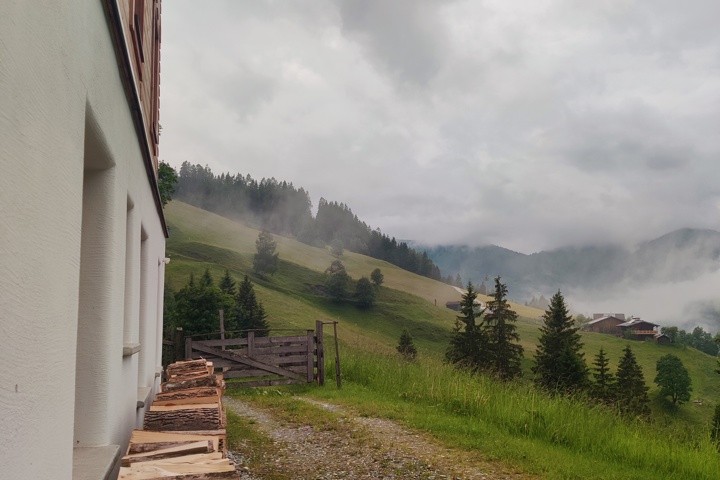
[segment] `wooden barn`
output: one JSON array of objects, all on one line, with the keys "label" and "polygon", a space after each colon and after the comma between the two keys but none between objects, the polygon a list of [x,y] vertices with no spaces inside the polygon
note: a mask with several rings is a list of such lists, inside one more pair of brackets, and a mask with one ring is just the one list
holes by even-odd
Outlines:
[{"label": "wooden barn", "polygon": [[625,315],[621,313],[611,314],[612,313],[604,314],[597,314],[593,314],[593,319],[585,325],[584,330],[591,332],[617,335],[621,335],[622,331],[619,325],[626,322]]}]

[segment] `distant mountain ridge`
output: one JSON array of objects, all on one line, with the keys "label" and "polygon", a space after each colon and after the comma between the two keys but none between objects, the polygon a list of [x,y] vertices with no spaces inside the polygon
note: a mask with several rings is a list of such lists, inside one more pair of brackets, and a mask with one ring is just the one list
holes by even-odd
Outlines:
[{"label": "distant mountain ridge", "polygon": [[671,232],[660,237],[641,243],[633,250],[617,245],[576,247],[564,247],[548,251],[542,251],[528,255],[494,245],[475,247],[449,245],[433,247],[417,246],[426,250],[431,260],[446,274],[460,274],[464,282],[471,280],[477,285],[500,274],[508,285],[511,297],[523,301],[534,295],[554,293],[558,288],[597,290],[610,289],[626,282],[641,285],[685,281],[720,269],[720,231],[685,228]]}]

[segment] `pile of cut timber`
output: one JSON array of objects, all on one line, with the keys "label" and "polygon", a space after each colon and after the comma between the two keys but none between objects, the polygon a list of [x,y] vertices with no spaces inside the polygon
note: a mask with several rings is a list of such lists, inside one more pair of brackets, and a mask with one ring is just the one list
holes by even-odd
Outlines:
[{"label": "pile of cut timber", "polygon": [[161,479],[194,480],[237,480],[239,477],[234,466],[226,456],[226,419],[222,401],[224,382],[221,374],[215,374],[212,363],[201,359],[174,363],[167,367],[167,381],[162,384],[162,392],[158,393],[144,420],[144,429],[133,431],[127,453],[121,460],[119,480],[157,480]]}]

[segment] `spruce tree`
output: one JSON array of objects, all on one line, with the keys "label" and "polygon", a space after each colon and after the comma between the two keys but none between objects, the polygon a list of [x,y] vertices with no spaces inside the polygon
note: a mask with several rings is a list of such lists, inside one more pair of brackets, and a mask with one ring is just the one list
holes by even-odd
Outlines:
[{"label": "spruce tree", "polygon": [[247,337],[247,330],[255,330],[255,336],[267,336],[269,332],[269,326],[266,319],[267,315],[262,304],[257,300],[253,285],[248,276],[245,274],[243,282],[239,283],[236,299],[236,308],[233,327],[243,331],[241,334],[243,338]]},{"label": "spruce tree", "polygon": [[257,252],[254,257],[253,262],[253,269],[259,276],[267,273],[272,275],[277,271],[279,259],[279,254],[275,252],[277,245],[272,235],[266,229],[260,232],[256,241],[256,248]]},{"label": "spruce tree", "polygon": [[523,347],[517,343],[520,335],[516,332],[517,313],[511,309],[507,300],[507,286],[500,281],[500,277],[495,277],[495,290],[492,295],[493,300],[488,302],[487,306],[489,313],[484,317],[487,325],[490,354],[490,362],[488,366],[488,371],[503,380],[509,380],[521,376],[522,372],[520,367],[523,356]]},{"label": "spruce tree", "polygon": [[593,373],[594,383],[592,384],[590,393],[592,397],[604,403],[611,404],[614,398],[615,384],[615,380],[614,376],[609,370],[609,362],[606,356],[605,351],[601,348],[599,352],[595,357],[593,364]]},{"label": "spruce tree", "polygon": [[376,293],[375,289],[367,277],[361,277],[356,283],[356,297],[358,302],[358,306],[362,308],[368,308],[372,306],[374,302]]},{"label": "spruce tree", "polygon": [[619,363],[616,378],[614,396],[616,400],[616,404],[620,412],[629,416],[647,416],[650,412],[649,405],[648,390],[641,367],[639,366],[633,353],[630,347],[626,346],[624,350],[624,354]]},{"label": "spruce tree", "polygon": [[226,269],[223,277],[220,282],[219,286],[221,290],[224,294],[228,295],[234,298],[236,295],[237,291],[235,282],[229,273],[229,270]]},{"label": "spruce tree", "polygon": [[417,350],[414,344],[412,337],[406,329],[404,329],[401,334],[398,344],[396,348],[398,352],[402,355],[405,360],[411,361],[415,360],[417,354]]},{"label": "spruce tree", "polygon": [[576,392],[585,389],[588,383],[588,370],[581,350],[583,345],[580,341],[580,335],[572,317],[569,313],[562,295],[559,290],[551,299],[550,304],[543,317],[544,323],[540,330],[541,334],[535,356],[536,365],[531,369],[535,375],[535,383],[542,388],[553,392],[566,393]]},{"label": "spruce tree", "polygon": [[477,312],[475,304],[477,294],[471,282],[467,283],[467,291],[463,294],[460,305],[461,315],[456,317],[456,323],[450,343],[445,355],[446,361],[462,369],[467,369],[474,373],[486,369],[490,361],[489,354],[487,333],[483,322],[479,321],[484,311]]},{"label": "spruce tree", "polygon": [[346,291],[351,279],[344,266],[340,260],[334,260],[331,264],[325,271],[326,276],[325,281],[325,285],[330,296],[336,301],[342,300],[346,295]]}]

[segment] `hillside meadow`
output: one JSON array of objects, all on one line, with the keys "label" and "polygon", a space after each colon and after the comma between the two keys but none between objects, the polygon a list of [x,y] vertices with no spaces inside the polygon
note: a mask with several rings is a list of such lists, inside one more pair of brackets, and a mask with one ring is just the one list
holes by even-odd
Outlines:
[{"label": "hillside meadow", "polygon": [[[614,370],[625,345],[630,343],[644,372],[652,400],[653,422],[632,424],[618,418],[612,413],[580,401],[546,397],[526,384],[500,385],[481,377],[471,377],[454,371],[441,361],[457,314],[443,306],[447,300],[460,300],[460,293],[450,286],[406,272],[383,261],[345,251],[341,260],[355,280],[379,267],[386,278],[372,309],[360,310],[352,302],[336,303],[322,295],[323,272],[334,258],[327,249],[313,247],[276,235],[281,262],[277,273],[265,279],[250,274],[258,231],[180,202],[172,202],[165,208],[170,230],[167,251],[172,260],[167,269],[167,282],[175,291],[185,285],[191,272],[198,276],[207,268],[218,281],[226,268],[238,280],[249,273],[260,301],[267,307],[271,329],[313,329],[315,320],[338,321],[344,388],[338,391],[334,387],[290,389],[286,391],[336,400],[375,415],[381,414],[429,432],[448,444],[481,452],[490,459],[496,459],[548,478],[647,478],[650,470],[655,478],[716,478],[720,468],[720,457],[708,441],[708,423],[720,393],[720,376],[714,373],[714,358],[691,348],[678,348],[625,340],[601,334],[582,333],[588,364],[602,346],[608,354]],[[658,398],[653,380],[656,360],[669,352],[680,357],[693,379],[692,398],[698,400],[673,409],[664,398]],[[531,378],[530,369],[543,312],[523,305],[512,304],[521,317],[517,325],[525,351],[525,379]],[[420,354],[417,362],[408,365],[393,351],[402,329],[410,331]]]}]

